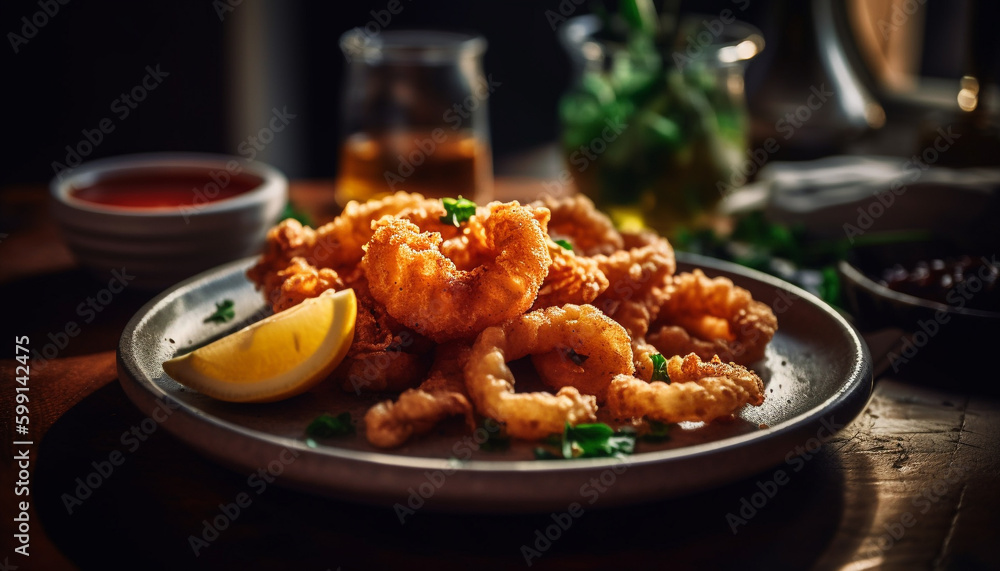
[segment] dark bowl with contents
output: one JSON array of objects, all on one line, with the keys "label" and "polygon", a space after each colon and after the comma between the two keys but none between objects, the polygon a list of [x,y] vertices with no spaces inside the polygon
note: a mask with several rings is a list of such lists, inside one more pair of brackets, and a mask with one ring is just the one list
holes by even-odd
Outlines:
[{"label": "dark bowl with contents", "polygon": [[957,241],[935,240],[872,245],[856,248],[839,266],[847,306],[856,319],[856,323],[864,332],[894,327],[905,331],[889,361],[895,357],[894,371],[901,364],[920,362],[931,364],[970,362],[977,354],[995,347],[1000,327],[1000,258],[981,244]]}]

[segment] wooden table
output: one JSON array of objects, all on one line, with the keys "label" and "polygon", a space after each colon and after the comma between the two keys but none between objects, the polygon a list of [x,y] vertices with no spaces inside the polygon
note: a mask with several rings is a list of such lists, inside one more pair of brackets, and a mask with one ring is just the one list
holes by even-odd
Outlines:
[{"label": "wooden table", "polygon": [[[69,321],[82,321],[76,306],[101,287],[76,266],[55,232],[40,188],[7,188],[0,197],[0,294],[7,345],[0,354],[0,421],[5,439],[0,503],[3,507],[1,563],[25,569],[224,569],[525,568],[522,545],[535,547],[536,531],[552,524],[552,514],[516,516],[468,516],[421,511],[401,525],[392,509],[335,502],[273,486],[254,499],[196,558],[188,541],[247,488],[247,476],[205,460],[165,432],[155,430],[132,448],[130,433],[144,418],[125,396],[116,379],[114,350],[123,325],[152,294],[125,290],[53,358],[30,374],[30,434],[15,436],[13,336],[29,335],[34,343],[62,330]],[[758,507],[747,508],[756,493],[769,488],[779,468],[718,489],[679,499],[623,508],[589,510],[531,563],[532,568],[611,569],[640,567],[702,568],[999,569],[1000,493],[1000,415],[995,368],[984,366],[985,388],[953,373],[905,370],[878,378],[873,398],[864,413],[804,462],[777,494]],[[26,448],[30,459],[30,559],[14,552],[18,473],[16,455]],[[320,213],[331,189],[327,183],[293,184],[292,199],[308,210]],[[539,183],[507,180],[499,183],[499,195],[514,196],[534,193]],[[876,354],[899,338],[891,333],[869,339]],[[80,506],[67,498],[89,491],[90,496]],[[965,355],[965,359],[988,363],[991,356]],[[30,438],[31,446],[12,445],[19,438]]]}]

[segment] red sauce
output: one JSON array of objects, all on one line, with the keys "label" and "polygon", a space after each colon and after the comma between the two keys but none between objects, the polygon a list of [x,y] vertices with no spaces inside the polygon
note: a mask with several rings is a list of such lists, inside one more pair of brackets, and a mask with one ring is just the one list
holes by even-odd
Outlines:
[{"label": "red sauce", "polygon": [[991,311],[1000,311],[1000,266],[984,257],[975,258],[967,255],[956,258],[934,259],[930,261],[919,261],[911,268],[897,264],[885,270],[880,283],[895,291],[949,305]]},{"label": "red sauce", "polygon": [[148,168],[105,175],[93,185],[70,189],[70,195],[79,200],[102,205],[131,208],[165,208],[198,205],[223,200],[237,196],[260,186],[264,180],[260,177],[245,173],[234,173],[225,169],[214,170],[190,168]]}]

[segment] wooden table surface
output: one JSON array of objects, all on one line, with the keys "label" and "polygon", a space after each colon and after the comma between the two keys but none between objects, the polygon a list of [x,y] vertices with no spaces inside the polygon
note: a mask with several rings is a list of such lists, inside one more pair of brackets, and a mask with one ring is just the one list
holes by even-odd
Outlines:
[{"label": "wooden table surface", "polygon": [[[392,509],[331,501],[274,486],[253,500],[218,538],[194,556],[188,540],[246,488],[246,476],[208,461],[162,430],[154,432],[122,459],[128,432],[145,418],[128,400],[117,382],[114,348],[125,323],[153,294],[125,290],[48,362],[32,364],[29,435],[15,435],[14,335],[43,340],[77,318],[76,305],[101,286],[76,266],[50,221],[41,188],[8,188],[0,191],[0,299],[7,345],[0,353],[0,422],[4,436],[0,503],[3,507],[1,569],[225,569],[526,568],[521,546],[535,542],[535,531],[552,523],[551,514],[513,516],[459,515],[421,511],[401,525]],[[642,567],[801,569],[1000,569],[1000,491],[1000,408],[996,368],[985,365],[992,356],[957,354],[954,364],[930,359],[878,377],[870,404],[862,414],[806,460],[781,489],[759,507],[746,507],[757,492],[768,489],[779,467],[731,485],[686,497],[626,508],[590,509],[530,564],[532,568],[621,569]],[[19,465],[14,455],[29,449],[29,558],[16,552]],[[321,214],[332,187],[327,183],[294,183],[292,199],[304,209]],[[527,196],[541,188],[537,182],[500,180],[498,194]],[[898,331],[868,336],[876,356],[900,340]],[[110,459],[123,461],[104,477]],[[79,506],[69,497],[90,492]],[[12,445],[12,441],[29,438],[32,445]]]}]

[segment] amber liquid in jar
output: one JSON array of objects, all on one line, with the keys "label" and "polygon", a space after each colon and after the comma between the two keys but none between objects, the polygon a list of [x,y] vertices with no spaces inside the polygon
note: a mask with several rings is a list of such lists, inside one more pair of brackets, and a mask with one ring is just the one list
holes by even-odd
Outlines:
[{"label": "amber liquid in jar", "polygon": [[491,155],[488,145],[469,132],[440,128],[426,131],[402,131],[379,134],[355,133],[346,139],[342,148],[337,190],[337,203],[344,205],[351,200],[364,201],[401,191],[417,193],[434,198],[463,196],[482,204],[492,199],[491,178],[492,174]]}]

